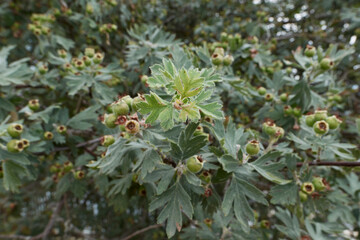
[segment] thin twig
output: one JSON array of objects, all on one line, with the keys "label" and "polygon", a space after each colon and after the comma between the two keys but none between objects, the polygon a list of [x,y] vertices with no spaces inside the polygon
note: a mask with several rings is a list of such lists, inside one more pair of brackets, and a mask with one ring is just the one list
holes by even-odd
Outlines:
[{"label": "thin twig", "polygon": [[158,228],[164,226],[161,224],[154,224],[156,225],[152,225],[147,227],[134,232],[135,233],[133,233],[126,237],[121,239],[122,240],[128,240],[136,236],[152,229]]},{"label": "thin twig", "polygon": [[299,162],[297,163],[297,167],[300,167],[307,164],[310,166],[334,166],[351,167],[355,167],[360,166],[360,162],[325,162],[321,161],[323,162],[311,162],[307,163]]}]

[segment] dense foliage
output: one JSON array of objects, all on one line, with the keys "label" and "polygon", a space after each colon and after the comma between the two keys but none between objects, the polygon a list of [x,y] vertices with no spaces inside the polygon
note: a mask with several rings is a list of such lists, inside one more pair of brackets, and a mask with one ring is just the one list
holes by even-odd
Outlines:
[{"label": "dense foliage", "polygon": [[226,0],[133,0],[1,0],[0,8],[0,239],[199,239],[216,240],[287,239],[298,240],[359,239],[360,223],[360,181],[358,172],[360,165],[360,95],[359,91],[360,67],[360,2],[355,0],[284,1],[268,0],[238,1]]}]

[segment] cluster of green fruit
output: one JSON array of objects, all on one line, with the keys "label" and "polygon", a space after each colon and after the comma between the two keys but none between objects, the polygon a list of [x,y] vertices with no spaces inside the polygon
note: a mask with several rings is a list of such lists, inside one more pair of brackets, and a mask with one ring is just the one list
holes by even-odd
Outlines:
[{"label": "cluster of green fruit", "polygon": [[315,133],[320,135],[324,135],[325,134],[330,130],[334,130],[338,128],[342,122],[342,120],[337,116],[336,115],[328,116],[328,111],[326,110],[316,110],[315,113],[308,113],[305,117],[305,122],[307,126],[312,127]]},{"label": "cluster of green fruit", "polygon": [[285,132],[283,128],[276,125],[272,120],[268,119],[263,123],[262,128],[263,132],[265,132],[270,138],[271,139],[276,141],[284,136]]},{"label": "cluster of green fruit", "polygon": [[48,14],[32,14],[31,18],[32,23],[28,24],[28,29],[34,34],[38,36],[41,35],[49,35],[51,31],[50,24],[54,23],[56,19],[54,15]]},{"label": "cluster of green fruit", "polygon": [[231,65],[233,63],[234,59],[231,55],[225,55],[225,51],[224,48],[220,47],[216,47],[211,57],[212,63],[216,66],[222,65],[227,66]]},{"label": "cluster of green fruit", "polygon": [[[77,58],[73,58],[71,59],[71,63],[68,63],[64,64],[63,68],[67,71],[76,74],[80,74],[77,72],[83,70],[87,67],[89,67],[96,63],[98,69],[102,68],[99,64],[103,61],[104,56],[103,54],[99,52],[95,53],[95,49],[91,48],[86,48],[84,52],[84,55]],[[62,50],[58,50],[58,54],[61,58],[65,58],[64,59],[68,57],[68,52],[67,54],[66,50],[60,49]]]},{"label": "cluster of green fruit", "polygon": [[54,182],[58,182],[66,173],[73,172],[74,177],[79,180],[84,178],[85,176],[85,172],[81,170],[74,170],[74,167],[72,162],[71,161],[67,161],[63,163],[63,165],[56,163],[50,166],[50,172],[54,174],[52,177],[52,178]]},{"label": "cluster of green fruit", "polygon": [[[266,66],[261,66],[261,68],[260,68],[262,71],[267,73],[271,75],[275,72],[281,70],[283,67],[283,62],[282,64],[281,60],[274,60],[276,61],[272,62],[272,65],[268,66],[264,67]],[[287,70],[287,73],[289,73],[289,70]]]},{"label": "cluster of green fruit", "polygon": [[18,123],[12,123],[14,124],[10,124],[7,129],[7,133],[14,139],[10,140],[7,144],[7,150],[10,152],[15,153],[22,152],[22,151],[30,146],[30,141],[26,139],[22,138],[20,138],[24,128],[23,129],[23,125]]},{"label": "cluster of green fruit", "polygon": [[[328,70],[334,66],[334,64],[333,60],[328,57],[325,57],[321,59],[319,63],[320,69],[324,70]],[[307,46],[304,51],[304,55],[307,57],[311,58],[315,56],[316,52],[316,48],[313,46],[307,45]]]},{"label": "cluster of green fruit", "polygon": [[301,202],[303,202],[307,201],[308,197],[308,195],[312,195],[315,191],[321,192],[327,189],[327,185],[325,179],[324,179],[321,177],[314,177],[312,180],[312,182],[304,182],[301,186],[301,191],[299,191],[299,195]]},{"label": "cluster of green fruit", "polygon": [[108,33],[115,32],[117,29],[117,25],[109,23],[108,24],[104,24],[99,27],[99,31],[102,33]]},{"label": "cluster of green fruit", "polygon": [[[132,99],[129,95],[127,95],[109,105],[107,109],[108,113],[103,116],[102,121],[108,128],[116,128],[118,125],[121,131],[125,131],[130,134],[137,134],[140,130],[140,124],[136,113],[138,109],[138,104],[144,100],[143,96],[140,95]],[[108,147],[116,141],[112,135],[106,135],[102,137],[101,142],[102,145]]]}]

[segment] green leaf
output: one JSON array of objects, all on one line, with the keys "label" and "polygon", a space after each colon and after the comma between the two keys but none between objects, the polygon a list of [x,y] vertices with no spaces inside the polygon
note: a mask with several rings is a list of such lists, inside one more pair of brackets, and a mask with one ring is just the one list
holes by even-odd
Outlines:
[{"label": "green leaf", "polygon": [[240,163],[239,160],[235,159],[235,158],[228,154],[224,155],[218,159],[221,164],[222,164],[223,168],[226,172],[236,172],[239,167],[240,167]]},{"label": "green leaf", "polygon": [[191,219],[193,214],[193,208],[190,199],[190,197],[184,189],[178,180],[173,186],[163,193],[155,198],[150,204],[149,211],[151,212],[159,208],[164,207],[161,211],[156,222],[160,223],[164,223],[167,219],[166,232],[169,239],[175,234],[176,230],[180,231],[182,227],[182,212]]},{"label": "green leaf", "polygon": [[[146,119],[146,123],[153,123],[158,119],[160,114],[169,107],[173,108],[172,107],[172,105],[168,102],[160,98],[156,93],[150,91],[150,95],[145,95],[145,100],[147,101],[141,102],[137,105],[139,108],[139,112],[143,114],[147,114],[150,113],[148,117]],[[168,116],[162,115],[163,119],[159,119],[161,123],[162,121],[166,122],[170,121]],[[171,126],[172,124],[167,123],[165,126]],[[166,111],[169,112],[169,110]]]},{"label": "green leaf", "polygon": [[67,121],[66,125],[69,126],[74,129],[85,130],[90,128],[94,125],[89,122],[94,122],[94,120],[96,120],[98,115],[96,112],[99,108],[100,107],[95,105],[84,110]]},{"label": "green leaf", "polygon": [[166,164],[159,164],[156,168],[155,170],[150,173],[148,173],[144,179],[144,182],[153,183],[157,183],[157,193],[160,194],[164,192],[166,190],[173,179],[175,174],[175,168]]},{"label": "green leaf", "polygon": [[223,114],[222,109],[221,111],[222,105],[216,102],[211,102],[213,103],[205,104],[198,104],[196,105],[204,114],[216,119],[221,119],[224,117]]},{"label": "green leaf", "polygon": [[132,178],[133,174],[128,174],[123,177],[119,179],[112,180],[109,184],[111,187],[107,195],[108,195],[108,197],[116,195],[120,193],[120,194],[124,195],[126,192],[130,187],[132,182]]},{"label": "green leaf", "polygon": [[15,162],[7,160],[3,161],[2,160],[3,178],[3,184],[5,189],[9,191],[16,192],[18,192],[18,188],[22,185],[21,176],[28,175],[27,171],[25,167]]},{"label": "green leaf", "polygon": [[172,151],[172,155],[176,158],[180,160],[184,160],[199,153],[200,149],[206,145],[207,141],[207,136],[203,135],[201,135],[193,136],[194,133],[198,125],[198,123],[190,123],[181,133],[179,137],[178,142],[177,144],[173,143],[171,145]]},{"label": "green leaf", "polygon": [[276,215],[275,216],[286,226],[276,224],[275,227],[281,232],[290,238],[294,240],[298,240],[301,236],[301,232],[300,225],[296,216],[292,216],[290,212],[286,209],[287,210],[284,210],[278,207],[276,211]]},{"label": "green leaf", "polygon": [[292,205],[296,203],[298,192],[298,188],[295,182],[293,182],[283,185],[277,185],[271,188],[270,193],[268,193],[272,196],[271,203],[273,204]]},{"label": "green leaf", "polygon": [[182,98],[191,97],[196,95],[202,90],[204,82],[204,78],[200,77],[200,72],[196,69],[184,70],[186,69],[182,68],[177,76],[175,76],[174,81],[175,86],[174,87],[176,91],[180,94]]},{"label": "green leaf", "polygon": [[291,182],[291,180],[286,180],[278,176],[280,175],[278,171],[277,170],[283,167],[281,164],[277,163],[272,163],[268,161],[274,160],[280,156],[280,152],[272,152],[264,155],[259,158],[255,161],[251,163],[247,163],[252,167],[261,175],[265,178],[275,183],[283,185]]},{"label": "green leaf", "polygon": [[229,214],[232,209],[236,218],[240,223],[242,228],[245,232],[249,232],[250,228],[248,223],[249,221],[254,222],[254,213],[249,204],[246,198],[246,196],[253,200],[265,205],[268,205],[263,193],[258,189],[254,186],[246,181],[241,179],[237,177],[233,177],[231,183],[224,196],[222,207],[225,215]]}]

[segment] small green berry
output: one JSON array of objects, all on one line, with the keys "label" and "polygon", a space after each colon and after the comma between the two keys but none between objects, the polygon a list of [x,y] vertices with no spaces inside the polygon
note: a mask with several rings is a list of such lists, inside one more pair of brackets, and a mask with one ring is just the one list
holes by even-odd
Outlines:
[{"label": "small green berry", "polygon": [[20,152],[24,150],[24,146],[22,141],[21,140],[17,140],[13,139],[14,140],[10,140],[7,144],[7,149],[9,152],[16,153]]},{"label": "small green berry", "polygon": [[315,113],[315,121],[319,121],[324,120],[327,118],[328,114],[327,110],[316,110]]},{"label": "small green berry", "polygon": [[53,138],[54,137],[52,132],[46,131],[44,134],[44,138],[47,140],[52,140]]},{"label": "small green berry", "polygon": [[257,91],[259,95],[263,96],[264,95],[266,94],[267,90],[263,87],[258,87]]},{"label": "small green berry", "polygon": [[23,131],[23,125],[21,124],[15,123],[8,125],[7,131],[10,136],[14,138],[19,137]]},{"label": "small green berry", "polygon": [[287,105],[286,106],[285,105],[283,109],[286,116],[287,115],[291,115],[293,112],[293,108],[292,110],[291,106]]},{"label": "small green berry", "polygon": [[307,201],[308,197],[308,195],[302,191],[299,191],[299,193],[300,201],[303,202]]},{"label": "small green berry", "polygon": [[219,55],[221,54],[214,53],[211,57],[212,61],[213,64],[217,66],[222,64],[223,62],[223,56]]},{"label": "small green berry", "polygon": [[31,99],[33,100],[29,100],[28,103],[28,107],[33,111],[37,111],[40,107],[39,100],[37,99]]},{"label": "small green berry", "polygon": [[313,46],[307,45],[304,53],[306,54],[304,55],[310,58],[314,56],[316,52],[316,48]]},{"label": "small green berry", "polygon": [[131,134],[135,134],[139,132],[140,128],[140,126],[139,122],[134,120],[131,120],[126,122],[125,127],[126,131]]},{"label": "small green berry", "polygon": [[328,70],[334,66],[334,63],[330,58],[326,57],[327,58],[323,58],[320,63],[320,68],[323,70]]},{"label": "small green berry", "polygon": [[67,127],[63,125],[59,125],[59,127],[58,125],[56,129],[57,131],[57,132],[61,134],[65,134],[67,131]]},{"label": "small green berry", "polygon": [[200,172],[203,167],[203,160],[200,156],[196,156],[196,155],[187,160],[186,165],[190,172],[191,171],[192,173],[196,173]]},{"label": "small green berry", "polygon": [[252,156],[258,154],[260,150],[260,146],[258,141],[256,140],[252,140],[248,142],[245,148],[246,149],[246,153]]},{"label": "small green berry", "polygon": [[305,117],[305,122],[307,126],[312,127],[313,127],[314,123],[316,122],[315,117],[315,115],[311,113],[312,114],[307,114]]},{"label": "small green berry", "polygon": [[301,186],[301,190],[305,193],[309,195],[313,193],[315,190],[314,185],[310,182],[304,182]]},{"label": "small green berry", "polygon": [[128,105],[125,101],[121,100],[118,101],[112,104],[113,113],[117,116],[121,115],[125,115],[129,114],[130,110],[129,106]]},{"label": "small green berry", "polygon": [[329,129],[329,125],[326,121],[323,120],[319,121],[315,122],[315,123],[313,127],[313,128],[315,132],[316,133],[322,135],[327,133]]},{"label": "small green berry", "polygon": [[85,177],[85,173],[84,172],[80,170],[81,171],[76,171],[74,174],[75,179],[80,180],[84,178]]},{"label": "small green berry", "polygon": [[269,93],[268,92],[265,96],[265,101],[269,102],[273,100],[274,97],[273,94]]},{"label": "small green berry", "polygon": [[312,181],[312,182],[314,186],[317,191],[323,191],[326,187],[324,183],[324,179],[320,177],[314,177]]},{"label": "small green berry", "polygon": [[107,147],[111,145],[115,142],[115,138],[111,135],[104,135],[101,139],[101,145],[102,145],[106,147]]},{"label": "small green berry", "polygon": [[280,100],[283,102],[287,102],[288,98],[288,94],[286,93],[282,93],[280,96]]},{"label": "small green berry", "polygon": [[104,118],[104,122],[106,126],[106,127],[110,128],[114,128],[118,125],[116,124],[117,118],[115,114],[105,114]]}]

